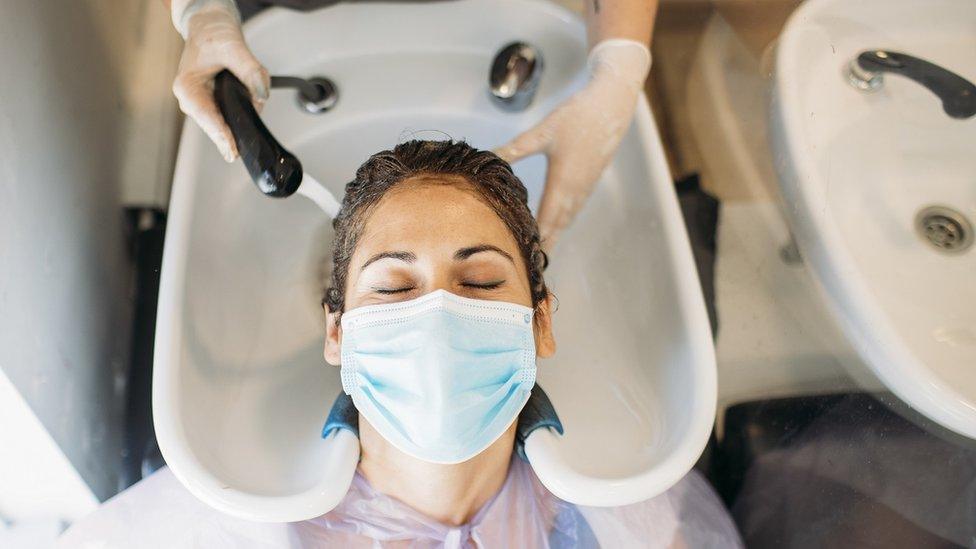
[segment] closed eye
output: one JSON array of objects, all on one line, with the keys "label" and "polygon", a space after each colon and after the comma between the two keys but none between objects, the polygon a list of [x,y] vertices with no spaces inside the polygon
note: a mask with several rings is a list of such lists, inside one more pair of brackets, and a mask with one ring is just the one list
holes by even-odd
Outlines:
[{"label": "closed eye", "polygon": [[387,288],[373,287],[372,290],[377,293],[387,295],[402,293],[408,292],[415,289],[415,287],[388,288]]},{"label": "closed eye", "polygon": [[499,281],[484,283],[462,282],[462,286],[466,287],[473,288],[488,290],[495,289],[501,286],[506,280],[499,280]]}]

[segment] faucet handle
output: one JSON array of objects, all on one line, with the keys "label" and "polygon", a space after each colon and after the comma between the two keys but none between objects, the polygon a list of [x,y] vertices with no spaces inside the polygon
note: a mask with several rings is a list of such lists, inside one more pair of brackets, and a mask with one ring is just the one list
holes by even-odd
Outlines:
[{"label": "faucet handle", "polygon": [[942,102],[943,109],[951,118],[964,119],[976,115],[976,85],[959,75],[931,62],[900,52],[881,50],[868,50],[860,53],[851,64],[851,83],[863,90],[873,90],[881,85],[881,75],[886,72],[900,75],[914,80],[937,95]]},{"label": "faucet handle", "polygon": [[240,156],[252,179],[260,191],[269,197],[286,197],[292,195],[299,187],[304,176],[301,162],[278,142],[263,123],[253,106],[250,94],[245,86],[229,71],[225,69],[216,75],[214,94],[217,105],[232,133]]}]

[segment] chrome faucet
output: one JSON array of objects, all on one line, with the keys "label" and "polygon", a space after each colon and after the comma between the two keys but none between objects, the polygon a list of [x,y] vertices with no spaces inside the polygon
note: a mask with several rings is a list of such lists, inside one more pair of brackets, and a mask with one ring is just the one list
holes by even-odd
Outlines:
[{"label": "chrome faucet", "polygon": [[526,109],[532,101],[537,90],[543,65],[541,54],[536,47],[520,42],[513,42],[503,47],[494,58],[489,76],[490,93],[494,103],[504,110],[511,111],[518,111]]},{"label": "chrome faucet", "polygon": [[314,114],[320,114],[326,112],[334,107],[338,101],[338,89],[332,81],[324,77],[303,78],[288,76],[270,76],[271,88],[293,88],[297,90],[296,99],[300,107],[307,112]]},{"label": "chrome faucet", "polygon": [[976,85],[961,76],[930,62],[903,53],[881,50],[869,50],[860,53],[850,64],[848,74],[850,83],[862,91],[875,91],[883,85],[883,73],[893,73],[912,79],[936,94],[942,102],[943,110],[952,118],[965,119],[976,115]]}]

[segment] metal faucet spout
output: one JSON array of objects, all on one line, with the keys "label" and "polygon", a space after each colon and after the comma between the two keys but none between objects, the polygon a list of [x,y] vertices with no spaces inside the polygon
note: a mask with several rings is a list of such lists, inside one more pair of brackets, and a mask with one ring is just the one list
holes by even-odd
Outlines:
[{"label": "metal faucet spout", "polygon": [[513,42],[503,47],[495,56],[489,76],[489,83],[491,96],[496,105],[506,111],[518,111],[526,109],[532,101],[537,90],[543,65],[541,53],[533,46],[520,42]]}]

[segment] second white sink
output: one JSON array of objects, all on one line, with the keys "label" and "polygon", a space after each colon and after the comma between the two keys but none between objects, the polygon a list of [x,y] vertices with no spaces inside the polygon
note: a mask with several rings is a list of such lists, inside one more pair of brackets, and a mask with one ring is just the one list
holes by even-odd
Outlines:
[{"label": "second white sink", "polygon": [[871,49],[897,50],[934,63],[976,82],[976,3],[968,0],[875,0],[856,2],[840,0],[810,0],[793,14],[778,44],[771,121],[771,141],[788,216],[798,244],[840,326],[871,371],[892,392],[932,420],[967,437],[976,438],[976,247],[950,253],[935,246],[918,226],[922,220],[931,232],[945,229],[945,221],[931,215],[944,213],[960,224],[950,230],[971,231],[976,218],[976,118],[956,121],[945,114],[936,96],[914,81],[890,74],[879,91],[864,94],[847,82],[846,66],[859,52]]}]

